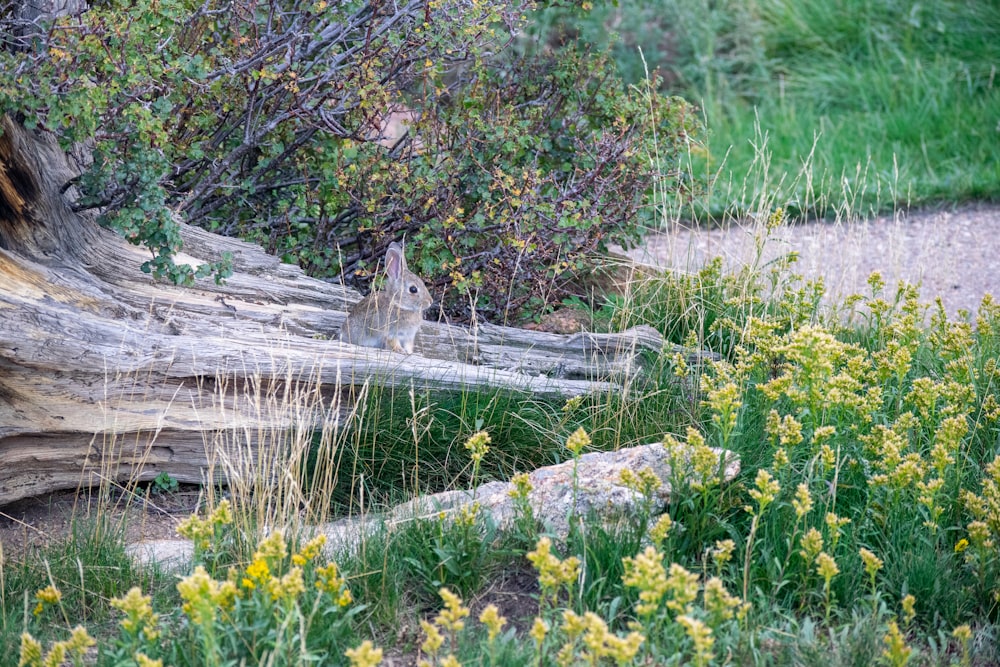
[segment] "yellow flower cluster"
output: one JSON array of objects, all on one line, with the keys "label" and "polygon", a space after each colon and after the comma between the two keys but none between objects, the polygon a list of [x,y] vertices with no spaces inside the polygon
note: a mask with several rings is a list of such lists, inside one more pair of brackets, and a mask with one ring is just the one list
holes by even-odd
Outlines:
[{"label": "yellow flower cluster", "polygon": [[724,583],[719,577],[710,577],[705,583],[703,589],[704,606],[713,626],[717,627],[718,625],[735,617],[742,619],[750,609],[750,604],[743,602],[740,598],[729,593],[725,587]]},{"label": "yellow flower cluster", "polygon": [[135,660],[138,667],[163,667],[163,663],[162,659],[153,659],[141,652],[137,652],[134,657]]},{"label": "yellow flower cluster", "polygon": [[25,632],[21,636],[18,667],[60,667],[69,660],[76,664],[81,663],[85,652],[97,643],[83,626],[76,626],[72,631],[69,639],[55,642],[51,647],[48,652],[43,654],[43,646],[29,633]]},{"label": "yellow flower cluster", "polygon": [[[422,619],[420,623],[426,637],[421,646],[421,651],[429,657],[418,661],[418,667],[432,667],[435,663],[440,667],[462,667],[451,651],[443,656],[439,655],[446,639],[440,630],[444,630],[449,634],[451,649],[455,648],[457,633],[465,628],[464,618],[469,616],[469,609],[463,605],[461,599],[447,588],[440,588],[439,594],[446,605],[431,623]],[[491,643],[506,620],[499,616],[494,606],[491,613],[487,614],[485,609],[483,614],[489,621],[488,628]]]},{"label": "yellow flower cluster", "polygon": [[663,564],[663,555],[655,548],[651,546],[633,558],[627,557],[623,559],[624,571],[622,578],[623,583],[627,586],[639,589],[639,601],[635,606],[636,613],[640,616],[650,616],[655,614],[667,592],[668,586],[666,570]]},{"label": "yellow flower cluster", "polygon": [[485,431],[479,431],[468,438],[465,444],[465,448],[471,452],[471,457],[474,463],[478,464],[489,450],[489,444],[491,441],[490,435]]},{"label": "yellow flower cluster", "polygon": [[254,590],[261,586],[266,586],[271,578],[271,572],[266,560],[256,557],[246,569],[241,583],[242,587],[248,590]]},{"label": "yellow flower cluster", "polygon": [[370,640],[366,640],[358,647],[345,651],[345,656],[349,659],[351,667],[375,667],[380,664],[383,656],[383,650],[380,648],[375,648],[373,644]]},{"label": "yellow flower cluster", "polygon": [[620,474],[619,479],[620,483],[627,488],[647,498],[651,499],[662,484],[661,480],[648,465],[636,472],[629,468],[623,468]]},{"label": "yellow flower cluster", "polygon": [[906,645],[905,639],[896,622],[891,620],[888,625],[889,630],[882,640],[886,647],[881,654],[892,667],[901,667],[909,661],[912,649]]},{"label": "yellow flower cluster", "polygon": [[143,596],[139,587],[132,587],[123,598],[112,598],[110,602],[111,606],[125,613],[126,617],[121,622],[122,628],[131,636],[137,638],[140,633],[149,641],[153,641],[159,637],[159,632],[156,627],[159,616],[152,611],[151,596]]},{"label": "yellow flower cluster", "polygon": [[752,513],[758,516],[762,515],[767,508],[775,499],[780,491],[780,484],[772,478],[770,472],[764,469],[759,469],[755,479],[755,488],[749,491],[749,495],[756,501],[758,506],[755,512],[753,508],[747,508],[747,511]]},{"label": "yellow flower cluster", "polygon": [[573,555],[562,561],[551,552],[551,539],[543,536],[536,544],[536,549],[527,554],[528,559],[539,573],[539,582],[542,589],[542,597],[554,603],[561,587],[571,587],[579,575],[580,560]]},{"label": "yellow flower cluster", "polygon": [[463,619],[469,615],[469,609],[462,604],[462,600],[455,594],[446,588],[440,588],[439,593],[445,604],[445,608],[436,617],[435,622],[438,626],[450,632],[460,632],[464,627],[464,623]]},{"label": "yellow flower cluster", "polygon": [[301,550],[292,556],[292,561],[294,565],[303,566],[316,559],[326,542],[326,535],[319,534],[304,545]]},{"label": "yellow flower cluster", "polygon": [[[563,611],[563,623],[562,628],[568,640],[560,650],[556,660],[558,665],[568,665],[577,664],[574,658],[581,658],[585,664],[599,664],[602,659],[607,658],[613,660],[616,664],[623,665],[633,660],[646,637],[634,630],[624,637],[619,637],[610,631],[605,621],[592,612],[586,612],[582,617],[568,609]],[[577,651],[578,642],[583,646]]]},{"label": "yellow flower cluster", "polygon": [[479,621],[487,628],[488,636],[488,640],[491,644],[496,640],[503,626],[507,623],[507,619],[499,614],[498,608],[495,605],[491,604],[484,608],[479,617]]},{"label": "yellow flower cluster", "polygon": [[697,667],[703,667],[709,664],[714,657],[712,650],[715,641],[712,635],[712,630],[704,623],[698,619],[685,615],[680,615],[677,620],[682,626],[694,645],[695,650],[694,663]]},{"label": "yellow flower cluster", "polygon": [[667,579],[667,590],[669,597],[666,603],[667,608],[676,613],[683,614],[691,614],[691,604],[696,600],[699,588],[699,575],[690,572],[682,566],[676,563],[671,563],[669,570],[669,575]]},{"label": "yellow flower cluster", "polygon": [[796,489],[795,497],[792,501],[792,505],[795,511],[797,520],[800,520],[810,513],[813,507],[813,501],[807,484],[803,483],[799,483]]},{"label": "yellow flower cluster", "polygon": [[35,596],[37,603],[33,611],[34,616],[40,616],[46,605],[51,606],[60,602],[62,598],[62,593],[55,586],[50,584],[49,586],[36,592]]},{"label": "yellow flower cluster", "polygon": [[206,518],[202,518],[195,514],[190,516],[178,525],[177,530],[178,534],[192,541],[197,549],[204,551],[209,550],[212,546],[212,542],[217,528],[221,526],[231,524],[233,519],[230,501],[224,498]]},{"label": "yellow flower cluster", "polygon": [[[713,449],[707,445],[704,437],[696,428],[688,427],[686,434],[686,446],[669,434],[665,435],[662,443],[667,455],[667,460],[671,468],[673,480],[678,483],[689,483],[692,489],[699,492],[706,491],[719,484],[719,457]],[[678,484],[675,488],[681,488]]]},{"label": "yellow flower cluster", "polygon": [[273,577],[267,583],[267,591],[273,601],[281,601],[287,604],[293,603],[305,590],[305,585],[303,571],[301,567],[297,566],[293,566],[285,574],[280,577]]},{"label": "yellow flower cluster", "polygon": [[237,593],[235,584],[230,581],[220,582],[213,579],[207,572],[203,566],[199,565],[195,569],[194,573],[183,579],[177,585],[177,589],[184,602],[182,610],[191,620],[194,624],[203,628],[211,626],[215,622],[217,609],[228,609],[232,607]]},{"label": "yellow flower cluster", "polygon": [[584,429],[580,427],[566,439],[566,447],[575,458],[579,457],[584,449],[592,443],[590,437]]},{"label": "yellow flower cluster", "polygon": [[663,544],[669,535],[674,526],[674,522],[669,514],[663,513],[649,529],[650,538],[657,548],[662,548]]},{"label": "yellow flower cluster", "polygon": [[731,560],[735,547],[735,542],[731,539],[717,540],[714,547],[710,550],[710,554],[716,569],[716,573],[720,574],[723,567]]},{"label": "yellow flower cluster", "polygon": [[531,491],[533,490],[533,486],[527,473],[521,473],[514,476],[511,480],[513,487],[509,492],[511,498],[523,500],[527,500]]},{"label": "yellow flower cluster", "polygon": [[317,580],[315,584],[316,588],[332,596],[338,606],[343,607],[350,605],[353,599],[350,589],[346,585],[346,580],[339,575],[336,563],[331,562],[324,566],[320,567],[316,569]]}]

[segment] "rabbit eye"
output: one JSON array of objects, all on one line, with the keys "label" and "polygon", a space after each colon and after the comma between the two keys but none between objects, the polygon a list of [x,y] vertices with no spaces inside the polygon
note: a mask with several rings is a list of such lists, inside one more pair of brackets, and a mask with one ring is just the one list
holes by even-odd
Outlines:
[{"label": "rabbit eye", "polygon": [[416,286],[411,284],[409,288],[409,292],[412,294],[417,294],[418,290]]}]

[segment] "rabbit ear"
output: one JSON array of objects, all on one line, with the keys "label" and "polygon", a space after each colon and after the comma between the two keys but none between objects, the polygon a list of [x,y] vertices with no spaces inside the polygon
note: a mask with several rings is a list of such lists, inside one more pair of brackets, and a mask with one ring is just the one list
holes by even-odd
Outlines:
[{"label": "rabbit ear", "polygon": [[398,244],[394,242],[388,248],[386,254],[386,270],[388,277],[394,280],[399,280],[405,268],[405,258],[403,254],[402,249]]}]

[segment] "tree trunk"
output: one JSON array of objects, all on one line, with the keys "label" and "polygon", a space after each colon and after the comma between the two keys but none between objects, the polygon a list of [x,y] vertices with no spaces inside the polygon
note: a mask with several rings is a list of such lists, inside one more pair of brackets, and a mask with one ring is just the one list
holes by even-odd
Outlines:
[{"label": "tree trunk", "polygon": [[0,504],[55,490],[106,481],[151,480],[164,471],[180,481],[202,483],[213,462],[253,450],[291,428],[321,430],[345,423],[350,414],[352,389],[369,382],[450,390],[501,387],[553,396],[615,390],[634,373],[640,349],[660,350],[663,340],[648,327],[619,335],[558,336],[483,325],[473,332],[427,321],[418,338],[416,354],[409,356],[347,345],[334,340],[348,305],[360,297],[342,286],[312,279],[252,245],[183,226],[184,254],[176,261],[202,264],[232,253],[235,273],[221,285],[206,280],[188,289],[157,281],[138,270],[148,253],[71,210],[73,169],[50,135],[31,132],[3,117],[0,139]]}]

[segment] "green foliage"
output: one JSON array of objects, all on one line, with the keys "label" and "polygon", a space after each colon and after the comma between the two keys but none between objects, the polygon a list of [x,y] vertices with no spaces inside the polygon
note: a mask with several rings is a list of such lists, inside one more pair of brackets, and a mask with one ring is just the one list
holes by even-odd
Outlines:
[{"label": "green foliage", "polygon": [[602,55],[567,51],[555,57],[469,64],[463,74],[469,82],[449,90],[437,79],[424,82],[423,99],[410,101],[422,114],[411,127],[413,153],[408,160],[387,160],[380,146],[360,146],[354,160],[346,160],[337,177],[359,210],[357,225],[380,248],[386,239],[408,234],[417,249],[413,263],[422,275],[459,298],[455,309],[475,308],[490,317],[505,318],[560,298],[568,281],[591,254],[612,242],[634,244],[653,211],[647,205],[655,189],[683,195],[688,185],[680,179],[679,156],[697,132],[698,122],[690,106],[678,98],[663,98],[644,89],[623,88],[610,63]]},{"label": "green foliage", "polygon": [[159,494],[176,492],[179,488],[179,484],[177,480],[164,470],[156,476],[152,482],[151,487],[155,493]]},{"label": "green foliage", "polygon": [[[0,109],[30,126],[54,132],[64,147],[81,153],[86,169],[75,182],[76,207],[99,212],[102,221],[154,254],[143,269],[185,283],[213,272],[222,279],[230,268],[226,258],[196,269],[171,262],[181,247],[177,219],[252,240],[319,275],[365,281],[389,241],[409,238],[413,265],[444,295],[452,313],[471,317],[473,308],[500,319],[562,298],[568,274],[609,241],[635,241],[653,188],[684,196],[690,185],[680,179],[679,155],[695,138],[699,122],[684,101],[621,85],[613,65],[599,54],[565,52],[557,58],[510,59],[497,54],[523,25],[528,2],[408,2],[371,11],[363,4],[308,0],[194,4],[185,0],[147,0],[136,3],[110,2],[30,28],[12,19],[0,25],[9,35],[8,49],[0,50]],[[392,146],[385,124],[400,117],[410,134]]]},{"label": "green foliage", "polygon": [[[864,212],[926,202],[998,197],[1000,190],[1000,155],[995,133],[1000,97],[995,75],[1000,59],[1000,15],[995,4],[944,0],[927,3],[897,1],[835,0],[820,2],[768,1],[645,0],[627,4],[596,3],[590,13],[548,8],[535,23],[537,40],[550,45],[568,39],[611,49],[627,82],[647,78],[637,47],[641,47],[649,70],[660,72],[665,88],[702,105],[708,130],[709,156],[691,155],[694,173],[714,177],[709,213],[748,212],[759,197],[774,197],[779,205],[821,215],[848,210]],[[749,183],[746,176],[764,161],[764,177]]]}]

